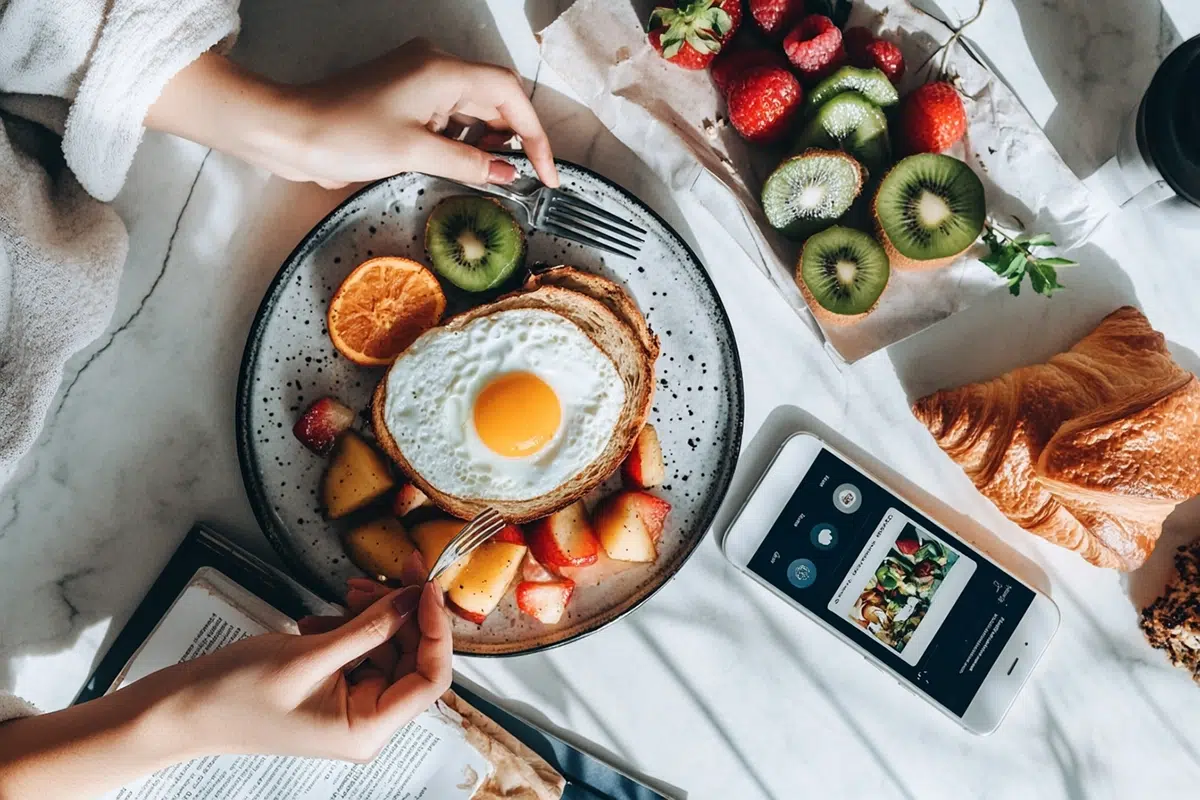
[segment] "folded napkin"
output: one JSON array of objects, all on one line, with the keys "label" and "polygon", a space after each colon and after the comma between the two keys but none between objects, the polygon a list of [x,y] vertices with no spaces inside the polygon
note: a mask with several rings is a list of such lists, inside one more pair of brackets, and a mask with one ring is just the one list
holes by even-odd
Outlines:
[{"label": "folded napkin", "polygon": [[6,482],[39,435],[69,358],[101,334],[111,318],[127,247],[126,230],[115,212],[102,204],[118,193],[142,136],[145,114],[172,75],[214,46],[228,47],[238,27],[237,0],[111,0],[107,3],[94,0],[0,0],[0,199],[0,408],[0,485]]}]

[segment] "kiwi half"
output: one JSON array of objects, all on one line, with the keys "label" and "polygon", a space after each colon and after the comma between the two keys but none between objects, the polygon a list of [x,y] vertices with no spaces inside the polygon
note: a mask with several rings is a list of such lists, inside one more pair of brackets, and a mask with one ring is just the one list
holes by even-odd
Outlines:
[{"label": "kiwi half", "polygon": [[855,91],[843,91],[825,102],[805,126],[796,142],[795,150],[799,152],[809,148],[819,148],[845,151],[861,163],[871,177],[877,177],[891,160],[891,150],[886,117],[877,105]]},{"label": "kiwi half", "polygon": [[848,91],[856,92],[880,108],[888,108],[899,102],[898,91],[884,73],[877,68],[863,68],[846,66],[840,68],[816,85],[807,95],[805,101],[805,115],[810,116],[817,111],[819,107],[834,97]]},{"label": "kiwi half", "polygon": [[949,264],[975,242],[983,229],[986,211],[983,184],[966,163],[949,156],[938,154],[918,154],[900,160],[880,183],[873,202],[873,215],[881,240],[893,264],[898,268],[932,268]]},{"label": "kiwi half", "polygon": [[427,221],[425,231],[425,249],[432,268],[439,275],[454,285],[469,292],[482,292],[499,286],[523,263],[526,251],[526,241],[524,231],[509,211],[495,199],[472,195],[461,195],[442,199],[433,209]]},{"label": "kiwi half", "polygon": [[851,228],[835,226],[812,236],[805,242],[796,272],[796,282],[813,313],[820,321],[828,324],[843,325],[858,321],[874,310],[888,282],[890,274],[889,259],[883,247],[868,234]]},{"label": "kiwi half", "polygon": [[861,192],[865,177],[863,169],[854,158],[842,152],[813,149],[784,160],[765,181],[761,197],[764,212],[770,225],[790,238],[802,239],[832,224],[844,214]]}]

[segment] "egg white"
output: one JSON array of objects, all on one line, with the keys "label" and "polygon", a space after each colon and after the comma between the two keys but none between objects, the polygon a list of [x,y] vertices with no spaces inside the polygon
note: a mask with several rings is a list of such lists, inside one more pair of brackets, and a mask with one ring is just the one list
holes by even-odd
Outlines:
[{"label": "egg white", "polygon": [[[613,432],[625,400],[625,387],[613,363],[573,322],[551,311],[534,309],[512,309],[477,318],[456,331],[437,327],[425,333],[396,360],[387,377],[384,417],[387,428],[414,470],[439,491],[459,497],[488,500],[526,500],[546,494],[579,473],[603,452]],[[552,387],[561,405],[561,422],[552,440],[536,453],[518,459],[497,454],[483,443],[474,426],[474,401],[492,379],[510,372],[531,372]]]}]

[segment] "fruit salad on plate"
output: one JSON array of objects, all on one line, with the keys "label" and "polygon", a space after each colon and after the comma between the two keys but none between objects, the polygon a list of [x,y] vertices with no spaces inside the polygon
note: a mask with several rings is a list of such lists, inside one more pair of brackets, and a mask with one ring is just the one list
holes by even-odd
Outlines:
[{"label": "fruit salad on plate", "polygon": [[[325,517],[340,522],[343,550],[359,569],[384,581],[396,580],[414,552],[431,566],[478,507],[493,507],[513,523],[445,571],[438,579],[454,615],[481,625],[511,589],[518,611],[545,625],[556,625],[568,617],[572,597],[633,566],[655,562],[671,504],[653,493],[666,477],[662,447],[653,425],[647,422],[659,344],[633,300],[620,286],[598,275],[566,266],[544,269],[515,292],[496,296],[525,262],[526,234],[505,207],[491,198],[463,194],[438,201],[425,222],[425,248],[429,266],[396,256],[372,257],[353,270],[334,294],[327,312],[328,334],[338,353],[362,367],[388,367],[375,393],[370,432],[357,427],[358,415],[334,396],[317,399],[294,423],[293,433],[315,456],[328,459],[318,492]],[[444,288],[456,293],[460,313],[443,320],[448,303]]]},{"label": "fruit salad on plate", "polygon": [[[695,70],[709,65],[714,83],[725,98],[730,125],[751,145],[780,148],[784,156],[763,183],[760,203],[770,227],[801,245],[793,277],[806,303],[822,326],[854,326],[876,310],[894,270],[931,270],[952,264],[985,234],[987,212],[984,185],[970,166],[947,152],[963,139],[968,123],[959,90],[948,80],[928,80],[902,96],[896,87],[908,70],[900,47],[862,27],[841,28],[830,15],[812,12],[815,6],[843,15],[850,3],[815,3],[804,0],[750,0],[749,13],[755,29],[734,37],[742,12],[732,3],[680,0],[675,7],[656,8],[650,23],[669,19],[671,26],[651,29],[650,41],[669,60],[677,61],[661,42],[691,39],[704,45],[705,59],[689,58],[684,66]],[[1066,260],[1040,260],[1030,249],[1007,244],[1013,255],[995,254],[1004,247],[989,227],[985,239],[994,254],[983,261],[1004,274],[1015,292],[1027,270],[1036,291],[1048,293],[1059,287],[1053,271]]]},{"label": "fruit salad on plate", "polygon": [[[660,0],[657,14],[599,0],[578,0],[541,33],[542,56],[595,111],[614,134],[671,185],[684,187],[777,288],[783,299],[817,330],[831,354],[851,363],[956,313],[1001,287],[1050,294],[1062,286],[1058,275],[1073,262],[1054,256],[1055,240],[1070,248],[1086,238],[1103,214],[1011,91],[953,29],[959,22],[951,12],[949,24],[903,0],[745,0],[739,5],[698,0]],[[679,40],[704,50],[706,69],[683,68],[661,42]],[[834,161],[829,154],[845,155],[851,163]],[[727,30],[725,19],[741,21]]]}]

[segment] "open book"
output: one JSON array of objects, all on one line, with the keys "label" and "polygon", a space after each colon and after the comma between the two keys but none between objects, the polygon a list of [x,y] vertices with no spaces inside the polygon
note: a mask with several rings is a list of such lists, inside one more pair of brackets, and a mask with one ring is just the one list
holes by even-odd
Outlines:
[{"label": "open book", "polygon": [[[660,798],[659,794],[525,721],[520,720],[459,686],[398,733],[372,763],[357,765],[341,761],[274,756],[211,756],[172,766],[106,795],[119,800],[155,800],[184,797],[194,800],[323,800],[327,798],[477,800],[496,798],[551,800],[562,797]],[[188,536],[112,646],[75,702],[82,702],[120,688],[164,667],[205,654],[240,639],[272,631],[296,632],[294,619],[307,614],[335,614],[341,611],[205,527],[197,526]],[[559,765],[568,764],[575,776],[569,783],[549,761],[520,739],[519,735]]]}]

